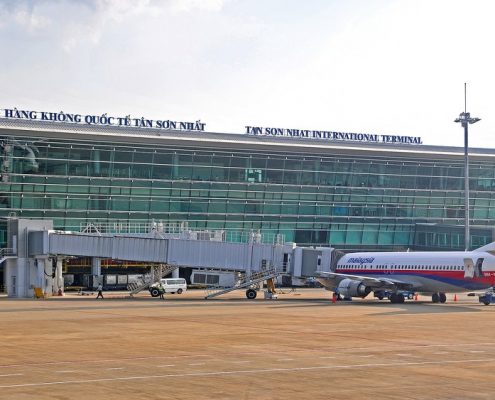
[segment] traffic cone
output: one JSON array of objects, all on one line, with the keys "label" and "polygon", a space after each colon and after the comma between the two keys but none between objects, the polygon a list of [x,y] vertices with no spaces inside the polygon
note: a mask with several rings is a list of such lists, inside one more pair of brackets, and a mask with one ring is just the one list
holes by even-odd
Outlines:
[{"label": "traffic cone", "polygon": [[458,301],[457,300],[457,296],[455,293],[454,298],[454,302]]},{"label": "traffic cone", "polygon": [[418,295],[419,294],[415,293],[415,297],[414,298],[416,302],[418,299]]},{"label": "traffic cone", "polygon": [[337,298],[337,297],[336,293],[333,293],[332,299],[332,303],[334,303],[335,305]]}]

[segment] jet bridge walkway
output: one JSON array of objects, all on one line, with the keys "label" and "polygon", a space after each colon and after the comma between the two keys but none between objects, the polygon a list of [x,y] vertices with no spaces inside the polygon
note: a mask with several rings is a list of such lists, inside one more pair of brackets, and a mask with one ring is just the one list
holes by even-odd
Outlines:
[{"label": "jet bridge walkway", "polygon": [[[121,232],[111,232],[98,226],[92,226],[82,232],[74,232],[53,230],[53,220],[8,219],[8,249],[1,249],[0,260],[4,269],[9,297],[32,297],[32,287],[43,287],[46,293],[56,293],[63,289],[62,260],[68,257],[91,257],[91,276],[101,276],[101,259],[128,260],[146,263],[150,266],[166,265],[166,268],[152,274],[128,288],[131,295],[146,289],[175,268],[186,268],[216,270],[243,274],[247,278],[231,287],[210,287],[205,298],[209,299],[238,289],[247,289],[247,295],[256,297],[254,286],[264,281],[269,282],[282,274],[298,279],[314,276],[316,270],[329,267],[332,248],[302,248],[291,242],[285,242],[280,234],[264,238],[263,234],[253,231],[240,235],[228,234],[223,231],[193,231],[185,228],[177,232],[167,232],[160,227],[147,233]],[[269,286],[268,293],[273,293],[273,287]]]}]

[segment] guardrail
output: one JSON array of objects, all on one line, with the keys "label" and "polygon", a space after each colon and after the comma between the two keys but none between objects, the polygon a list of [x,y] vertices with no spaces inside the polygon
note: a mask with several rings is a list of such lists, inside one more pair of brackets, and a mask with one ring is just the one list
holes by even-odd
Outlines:
[{"label": "guardrail", "polygon": [[285,244],[285,235],[276,233],[266,232],[258,232],[257,230],[245,231],[226,230],[222,229],[212,230],[188,228],[188,222],[175,222],[165,223],[161,221],[150,220],[152,221],[136,221],[96,222],[81,223],[79,229],[81,233],[104,234],[150,234],[154,233],[181,238],[186,237],[190,239],[228,242],[239,243],[247,243],[251,242],[269,244]]},{"label": "guardrail", "polygon": [[4,257],[11,256],[15,256],[16,254],[15,249],[11,248],[1,248],[0,251],[0,259]]}]

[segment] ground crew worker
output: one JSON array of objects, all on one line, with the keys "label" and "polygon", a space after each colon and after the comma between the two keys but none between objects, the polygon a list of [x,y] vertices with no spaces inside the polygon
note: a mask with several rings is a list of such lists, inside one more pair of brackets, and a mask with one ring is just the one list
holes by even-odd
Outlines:
[{"label": "ground crew worker", "polygon": [[160,295],[160,299],[165,300],[164,296],[165,292],[165,289],[161,282],[160,281],[158,288]]},{"label": "ground crew worker", "polygon": [[98,293],[96,299],[100,298],[103,299],[104,299],[102,292],[103,288],[101,283],[100,283],[97,288]]}]

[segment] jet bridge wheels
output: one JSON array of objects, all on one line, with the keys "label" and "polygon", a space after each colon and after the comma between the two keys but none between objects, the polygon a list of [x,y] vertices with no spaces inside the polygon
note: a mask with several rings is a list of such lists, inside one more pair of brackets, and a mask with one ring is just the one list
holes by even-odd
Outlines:
[{"label": "jet bridge wheels", "polygon": [[435,303],[445,303],[447,299],[445,293],[433,293],[432,296],[432,302]]},{"label": "jet bridge wheels", "polygon": [[389,297],[390,302],[394,304],[403,303],[404,303],[405,299],[404,295],[401,293],[391,293]]},{"label": "jet bridge wheels", "polygon": [[252,300],[256,298],[257,296],[257,292],[256,290],[251,288],[246,291],[246,295],[247,299]]}]

